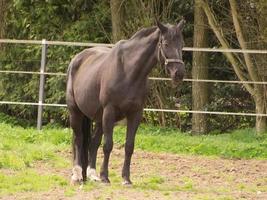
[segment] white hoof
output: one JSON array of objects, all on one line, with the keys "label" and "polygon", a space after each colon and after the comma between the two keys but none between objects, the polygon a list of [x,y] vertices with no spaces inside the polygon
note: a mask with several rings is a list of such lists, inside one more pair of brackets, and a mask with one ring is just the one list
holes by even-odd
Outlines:
[{"label": "white hoof", "polygon": [[82,169],[81,167],[76,165],[72,170],[71,183],[74,184],[82,182],[83,179],[82,174]]},{"label": "white hoof", "polygon": [[101,180],[98,176],[96,172],[96,169],[95,169],[88,167],[87,170],[87,178],[91,180],[92,181],[101,181]]},{"label": "white hoof", "polygon": [[131,181],[127,181],[125,179],[122,183],[123,186],[130,186],[128,187],[132,186],[132,182]]}]

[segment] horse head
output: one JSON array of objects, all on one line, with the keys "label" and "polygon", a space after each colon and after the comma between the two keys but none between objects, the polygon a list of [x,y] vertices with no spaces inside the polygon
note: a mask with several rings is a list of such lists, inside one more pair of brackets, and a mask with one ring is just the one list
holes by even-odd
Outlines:
[{"label": "horse head", "polygon": [[182,59],[182,50],[184,42],[183,41],[183,37],[182,32],[185,22],[184,18],[176,25],[164,25],[158,21],[157,22],[157,27],[158,27],[160,31],[158,51],[158,58],[161,63],[164,63],[166,69],[169,73],[172,80],[175,85],[182,81],[185,73],[185,67],[184,63]]}]

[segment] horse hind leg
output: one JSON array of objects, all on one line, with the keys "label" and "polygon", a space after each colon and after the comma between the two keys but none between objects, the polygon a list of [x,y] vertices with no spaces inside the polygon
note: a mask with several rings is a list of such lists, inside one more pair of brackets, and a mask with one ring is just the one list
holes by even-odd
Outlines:
[{"label": "horse hind leg", "polygon": [[86,181],[87,173],[88,161],[89,161],[88,157],[89,149],[89,145],[91,141],[91,121],[88,117],[84,116],[82,122],[82,130],[83,138],[82,155],[82,172],[83,180]]},{"label": "horse hind leg", "polygon": [[97,174],[96,169],[96,164],[97,152],[99,147],[101,143],[103,133],[102,126],[102,122],[96,122],[96,123],[93,135],[92,136],[90,145],[89,150],[89,165],[87,168],[87,178],[93,181],[100,181],[100,179]]},{"label": "horse hind leg", "polygon": [[113,148],[113,129],[115,121],[115,112],[114,107],[110,106],[106,106],[103,111],[103,121],[102,119],[103,126],[104,142],[103,147],[104,157],[100,172],[100,177],[102,182],[106,183],[110,183],[108,176],[108,166],[109,162],[110,154]]},{"label": "horse hind leg", "polygon": [[83,119],[83,115],[80,111],[73,109],[71,109],[70,112],[70,123],[71,127],[73,130],[73,166],[71,179],[71,183],[74,184],[79,183],[83,180],[82,169],[84,156],[83,147],[83,140],[84,138],[82,128]]}]

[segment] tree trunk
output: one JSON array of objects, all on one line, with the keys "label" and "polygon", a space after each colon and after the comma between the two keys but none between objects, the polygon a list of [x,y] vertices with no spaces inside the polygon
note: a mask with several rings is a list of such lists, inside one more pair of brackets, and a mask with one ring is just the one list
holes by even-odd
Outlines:
[{"label": "tree trunk", "polygon": [[[266,89],[264,85],[260,85],[254,90],[256,90],[254,98],[255,105],[256,109],[255,109],[257,114],[266,114],[267,112],[267,104],[266,93],[265,89]],[[257,134],[261,134],[264,133],[267,129],[267,117],[261,116],[257,116],[256,119],[256,130]]]},{"label": "tree trunk", "polygon": [[[6,26],[6,14],[8,1],[6,0],[0,0],[0,39],[1,39],[5,38]],[[3,47],[4,49],[3,43],[0,43],[0,57],[3,53],[3,49],[4,51]]]},{"label": "tree trunk", "polygon": [[[7,2],[6,0],[0,0],[0,38],[3,38],[4,37],[5,29],[5,21],[6,23],[5,18],[6,10]],[[0,44],[1,46],[1,42]]]},{"label": "tree trunk", "polygon": [[[194,47],[200,48],[203,47],[207,47],[208,43],[207,39],[208,33],[206,28],[207,24],[207,20],[204,12],[200,4],[200,0],[195,0],[194,13]],[[208,84],[203,82],[192,82],[192,98],[193,110],[205,110],[206,106],[208,103]],[[195,51],[193,52],[193,56],[192,79],[208,79],[208,57],[206,52]],[[192,122],[192,132],[195,134],[199,134],[208,133],[207,116],[206,114],[193,113]]]},{"label": "tree trunk", "polygon": [[112,24],[112,28],[113,42],[116,42],[123,38],[124,34],[123,33],[123,14],[124,16],[123,8],[122,3],[123,5],[123,0],[111,0],[110,3],[111,12]]},{"label": "tree trunk", "polygon": [[[258,18],[257,16],[258,21],[259,31],[259,39],[260,43],[259,48],[266,49],[267,49],[267,9],[266,0],[260,0],[256,2],[257,6],[256,5],[257,10]],[[254,99],[256,106],[256,113],[262,113],[267,114],[267,85],[260,85],[258,89],[259,91],[256,90],[257,93],[262,94],[264,94],[262,96],[258,95]],[[262,71],[261,69],[262,81],[263,81],[267,82],[267,54],[262,54],[264,55],[257,56],[257,60],[260,60],[260,63],[262,63]],[[257,117],[256,120],[256,130],[259,134],[264,132],[267,131],[267,117]]]},{"label": "tree trunk", "polygon": [[259,0],[257,1],[256,2],[256,7],[258,16],[257,16],[259,28],[260,39],[264,40],[263,41],[263,47],[266,48],[267,44],[267,19],[267,7],[266,0]]}]

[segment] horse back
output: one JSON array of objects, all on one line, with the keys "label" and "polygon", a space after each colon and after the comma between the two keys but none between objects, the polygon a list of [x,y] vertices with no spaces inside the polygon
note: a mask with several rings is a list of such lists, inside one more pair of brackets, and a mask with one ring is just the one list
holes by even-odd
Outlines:
[{"label": "horse back", "polygon": [[82,64],[87,61],[90,57],[91,58],[97,57],[97,55],[104,52],[108,52],[110,49],[111,48],[101,47],[97,47],[95,48],[90,48],[86,49],[79,53],[75,55],[73,59],[71,61],[68,68],[68,79],[70,75],[71,76],[74,77],[77,72]]}]

